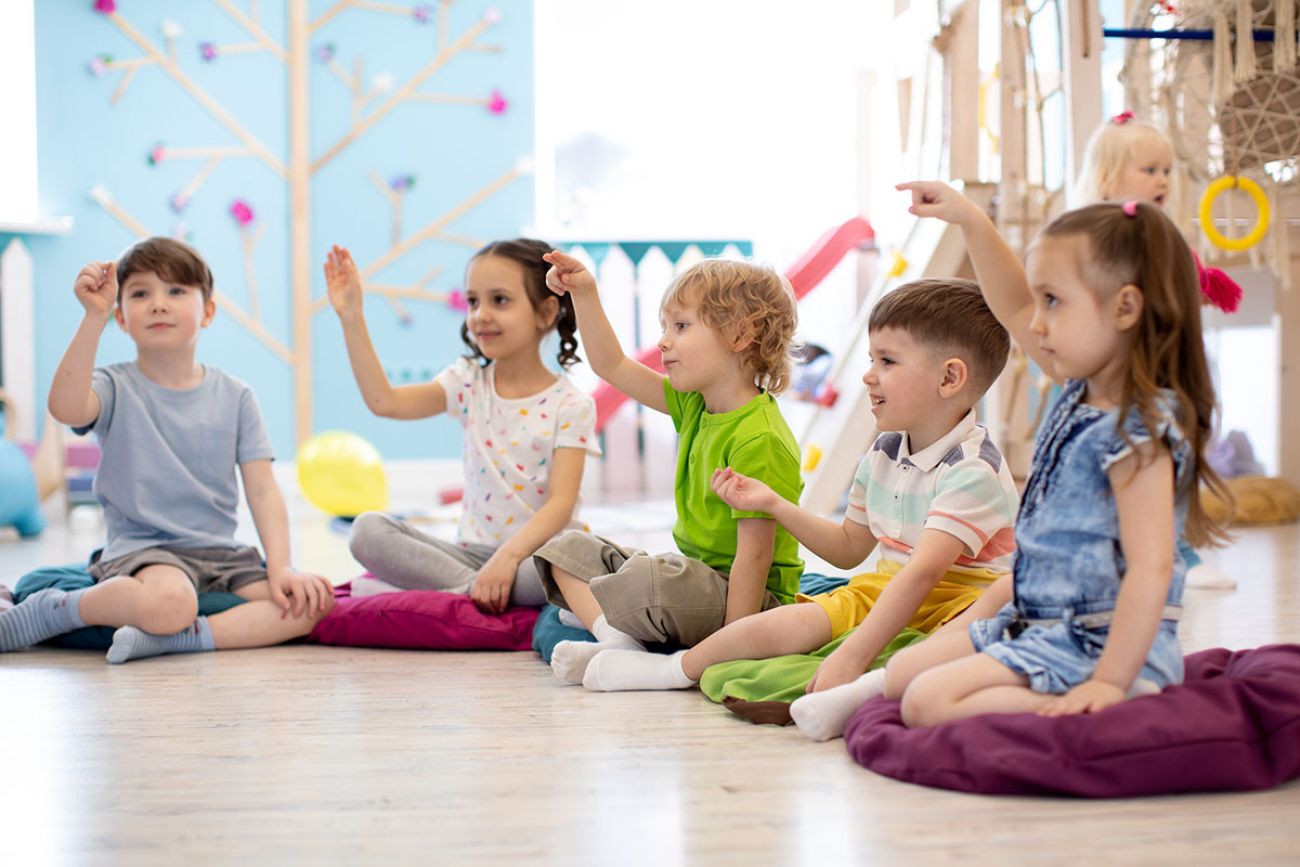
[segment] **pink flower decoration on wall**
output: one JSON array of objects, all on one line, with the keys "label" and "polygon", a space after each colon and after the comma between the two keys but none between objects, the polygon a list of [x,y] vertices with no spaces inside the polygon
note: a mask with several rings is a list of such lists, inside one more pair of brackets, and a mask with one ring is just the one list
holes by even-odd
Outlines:
[{"label": "pink flower decoration on wall", "polygon": [[427,24],[431,19],[434,10],[432,4],[422,3],[413,7],[411,11],[412,16],[415,21],[420,24]]},{"label": "pink flower decoration on wall", "polygon": [[203,61],[210,63],[216,60],[218,56],[218,49],[217,45],[211,42],[202,42],[199,46],[200,54]]},{"label": "pink flower decoration on wall", "polygon": [[156,166],[160,164],[164,161],[166,154],[165,148],[162,142],[157,142],[150,150],[147,156],[147,161],[150,166]]},{"label": "pink flower decoration on wall", "polygon": [[412,189],[416,181],[416,175],[407,173],[393,176],[389,181],[389,186],[392,191],[402,193]]},{"label": "pink flower decoration on wall", "polygon": [[88,64],[89,71],[96,77],[101,77],[109,71],[109,66],[112,62],[112,55],[104,54],[100,54],[90,60]]},{"label": "pink flower decoration on wall", "polygon": [[178,192],[172,196],[169,201],[169,205],[172,211],[179,215],[187,208],[191,200],[184,192]]},{"label": "pink flower decoration on wall", "polygon": [[489,112],[495,115],[502,115],[507,111],[509,104],[503,95],[499,91],[494,89],[491,93],[487,104],[487,108]]},{"label": "pink flower decoration on wall", "polygon": [[230,212],[241,228],[247,228],[253,221],[255,215],[250,205],[240,198],[231,203]]},{"label": "pink flower decoration on wall", "polygon": [[117,8],[115,0],[95,0],[94,7],[95,11],[107,15],[115,13]]},{"label": "pink flower decoration on wall", "polygon": [[453,289],[448,294],[446,304],[453,310],[460,312],[464,312],[468,310],[468,303],[465,294],[459,289]]},{"label": "pink flower decoration on wall", "polygon": [[333,61],[337,53],[337,48],[334,42],[319,44],[313,48],[313,54],[318,63],[324,64],[328,64]]}]

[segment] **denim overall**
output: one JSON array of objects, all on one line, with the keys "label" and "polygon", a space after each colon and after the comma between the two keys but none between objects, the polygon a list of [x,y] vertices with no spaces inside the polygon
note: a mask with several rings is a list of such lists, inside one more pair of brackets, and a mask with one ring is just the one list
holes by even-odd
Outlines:
[{"label": "denim overall", "polygon": [[[1014,600],[993,617],[973,623],[969,631],[974,646],[1028,679],[1032,691],[1058,695],[1089,679],[1104,648],[1125,568],[1120,542],[1117,509],[1107,470],[1145,441],[1157,438],[1169,448],[1174,465],[1176,485],[1175,532],[1168,545],[1182,535],[1187,512],[1186,475],[1190,468],[1191,449],[1176,420],[1176,398],[1167,390],[1156,400],[1157,431],[1148,431],[1135,407],[1122,424],[1128,443],[1117,429],[1117,411],[1103,411],[1084,403],[1086,380],[1068,381],[1037,437],[1031,471],[1015,526],[1017,550],[1013,562]],[[1136,683],[1137,691],[1154,691],[1182,681],[1183,659],[1177,635],[1186,566],[1177,553],[1161,625]]]}]

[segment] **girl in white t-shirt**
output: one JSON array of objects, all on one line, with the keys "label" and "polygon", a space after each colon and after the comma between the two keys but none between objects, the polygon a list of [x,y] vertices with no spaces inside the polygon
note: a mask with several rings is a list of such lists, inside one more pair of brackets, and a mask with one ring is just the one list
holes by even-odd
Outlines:
[{"label": "girl in white t-shirt", "polygon": [[464,426],[464,507],[455,544],[435,538],[392,516],[372,511],[356,517],[349,545],[356,559],[381,580],[401,588],[467,592],[482,609],[499,614],[509,605],[544,605],[545,597],[531,554],[559,531],[583,526],[576,518],[585,457],[597,454],[594,400],[542,363],[541,344],[550,331],[559,331],[558,362],[564,370],[577,361],[576,320],[571,300],[548,292],[544,282],[549,265],[541,258],[553,248],[537,240],[519,239],[490,243],[471,258],[466,275],[467,314],[461,333],[470,352],[427,383],[394,387],[389,381],[370,340],[363,313],[363,291],[358,270],[347,250],[334,245],[325,265],[329,299],[340,319],[352,369],[368,408],[381,417],[418,420],[445,412]]}]

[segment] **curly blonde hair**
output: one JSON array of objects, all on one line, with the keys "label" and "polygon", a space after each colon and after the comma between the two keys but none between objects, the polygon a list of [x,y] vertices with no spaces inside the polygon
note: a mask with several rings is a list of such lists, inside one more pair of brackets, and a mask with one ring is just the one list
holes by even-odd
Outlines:
[{"label": "curly blonde hair", "polygon": [[734,260],[706,259],[688,269],[676,278],[666,291],[660,309],[672,305],[695,308],[703,322],[726,339],[747,338],[749,343],[740,351],[745,369],[753,375],[755,384],[772,394],[779,394],[789,386],[791,377],[793,338],[797,325],[796,301],[790,283],[770,266]]}]

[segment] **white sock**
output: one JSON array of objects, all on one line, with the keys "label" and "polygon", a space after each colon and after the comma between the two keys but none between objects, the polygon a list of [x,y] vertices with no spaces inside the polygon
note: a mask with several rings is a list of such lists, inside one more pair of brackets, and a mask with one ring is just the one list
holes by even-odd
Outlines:
[{"label": "white sock", "polygon": [[1209,563],[1203,561],[1187,571],[1185,583],[1186,587],[1229,590],[1237,588],[1237,580],[1219,570]]},{"label": "white sock", "polygon": [[814,740],[823,741],[842,736],[848,720],[865,701],[883,694],[886,669],[882,667],[864,674],[852,682],[829,689],[806,694],[791,704],[790,713],[800,731]]},{"label": "white sock", "polygon": [[682,663],[685,650],[669,655],[632,650],[614,649],[600,652],[588,664],[582,683],[590,691],[605,691],[682,689],[694,686],[696,682],[684,673]]},{"label": "white sock", "polygon": [[403,592],[404,588],[389,583],[378,578],[362,576],[351,580],[351,596],[360,597],[399,592]]},{"label": "white sock", "polygon": [[561,641],[553,649],[551,660],[552,671],[558,679],[570,684],[581,684],[589,663],[596,654],[606,650],[621,649],[644,651],[644,645],[631,636],[616,629],[608,624],[606,617],[602,614],[594,622],[591,631],[598,641]]},{"label": "white sock", "polygon": [[562,608],[558,608],[558,617],[561,624],[572,628],[576,628],[585,630],[586,626],[582,622],[575,613],[568,609]]}]

